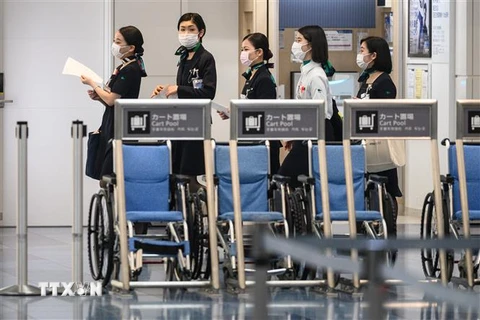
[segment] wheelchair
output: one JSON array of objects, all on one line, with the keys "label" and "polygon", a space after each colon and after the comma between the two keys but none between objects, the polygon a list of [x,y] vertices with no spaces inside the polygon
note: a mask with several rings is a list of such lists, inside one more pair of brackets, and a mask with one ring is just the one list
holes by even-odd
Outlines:
[{"label": "wheelchair", "polygon": [[[354,143],[351,147],[354,196],[356,215],[357,232],[359,236],[366,236],[372,239],[388,239],[390,232],[396,232],[396,220],[394,211],[394,204],[385,187],[386,178],[372,174],[366,175],[365,168],[365,154],[364,147],[358,143]],[[293,217],[295,231],[297,235],[315,234],[320,239],[325,238],[324,229],[318,147],[308,140],[309,170],[309,176],[299,176],[298,180],[302,183],[302,187],[296,188],[289,197],[290,210]],[[348,222],[348,215],[346,183],[344,164],[343,145],[329,144],[326,148],[328,183],[331,222]],[[297,277],[304,280],[314,278],[326,279],[326,269],[312,270],[303,264],[296,266]],[[386,256],[386,262],[391,265],[395,263],[396,251],[387,251]],[[335,273],[335,285],[340,279],[340,275]],[[333,234],[334,237],[341,237],[341,234]]]},{"label": "wheelchair", "polygon": [[[268,141],[261,143],[250,143],[244,142],[238,145],[238,157],[242,216],[244,235],[245,263],[252,263],[251,252],[253,239],[248,228],[256,224],[265,224],[275,236],[289,237],[289,228],[287,220],[287,213],[285,203],[279,211],[274,203],[282,203],[280,197],[286,200],[287,178],[277,177],[280,181],[275,181],[269,174],[269,149]],[[221,268],[223,272],[225,286],[229,289],[233,289],[235,280],[237,280],[237,251],[236,240],[239,235],[235,234],[230,157],[230,147],[225,144],[213,144],[215,177],[214,175],[215,188],[215,211],[217,219],[217,234],[219,241],[219,248],[223,253],[223,262]],[[292,265],[290,257],[274,257],[271,263],[271,268],[268,272],[269,276],[275,276],[288,279],[292,278]],[[255,271],[245,268],[246,273]]]},{"label": "wheelchair", "polygon": [[[119,232],[127,232],[129,249],[128,262],[130,269],[130,280],[137,281],[144,263],[166,263],[166,280],[192,280],[200,278],[204,256],[203,247],[208,238],[204,236],[203,220],[204,214],[200,206],[198,195],[189,193],[189,176],[171,175],[171,167],[170,142],[142,143],[123,142],[122,148],[124,164],[125,196],[126,204],[127,230],[119,230],[118,215],[115,209],[114,194],[116,183],[116,176],[106,176],[102,178],[106,186],[92,197],[89,210],[88,237],[88,254],[90,271],[94,280],[101,281],[104,286],[108,285],[111,279],[118,279],[120,259],[119,246]],[[161,231],[159,234],[135,234],[134,223],[157,223]]]},{"label": "wheelchair", "polygon": [[[441,184],[441,192],[445,237],[453,237],[457,239],[462,238],[462,223],[467,223],[462,220],[462,213],[460,201],[460,196],[456,149],[455,143],[451,143],[449,139],[444,139],[441,143],[448,148],[448,168],[449,174],[440,176]],[[468,202],[471,233],[471,238],[480,237],[480,197],[478,196],[480,192],[480,167],[477,162],[480,157],[480,144],[464,144],[465,167],[467,178],[467,186]],[[426,195],[422,209],[422,213],[420,235],[422,239],[436,239],[438,232],[437,220],[434,199],[434,192],[432,191]],[[421,254],[422,267],[425,276],[432,278],[441,278],[441,273],[439,260],[439,251],[435,249],[422,249]],[[457,258],[453,251],[447,250],[447,279],[451,281],[454,270],[454,265],[457,264],[460,278],[467,278],[465,263],[465,254],[463,253]],[[473,250],[473,279],[479,278],[480,255],[478,249]]]}]

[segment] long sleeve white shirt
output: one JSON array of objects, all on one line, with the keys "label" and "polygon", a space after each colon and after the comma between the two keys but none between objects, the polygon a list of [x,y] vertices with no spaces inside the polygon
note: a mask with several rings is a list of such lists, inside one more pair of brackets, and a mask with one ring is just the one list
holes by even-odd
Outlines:
[{"label": "long sleeve white shirt", "polygon": [[327,76],[320,63],[312,61],[301,66],[301,75],[297,85],[295,99],[320,99],[326,101],[325,118],[330,119],[333,114],[332,95]]}]

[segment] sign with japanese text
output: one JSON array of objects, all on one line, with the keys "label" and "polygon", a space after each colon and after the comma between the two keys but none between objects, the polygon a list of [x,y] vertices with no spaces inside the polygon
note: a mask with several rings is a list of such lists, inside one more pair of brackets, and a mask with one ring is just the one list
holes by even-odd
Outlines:
[{"label": "sign with japanese text", "polygon": [[150,108],[123,108],[124,115],[123,130],[124,138],[154,138],[177,139],[184,139],[195,140],[204,138],[204,109],[196,107],[189,108],[187,107],[158,108],[152,107]]},{"label": "sign with japanese text", "polygon": [[457,103],[457,138],[467,138],[465,139],[480,141],[480,100],[462,100]]},{"label": "sign with japanese text", "polygon": [[318,108],[257,108],[255,109],[239,109],[238,114],[238,139],[251,139],[255,140],[276,138],[283,139],[316,139],[318,136]]},{"label": "sign with japanese text", "polygon": [[351,106],[351,136],[354,138],[387,138],[391,137],[396,138],[411,138],[430,137],[432,128],[431,119],[431,110],[429,106],[422,105],[406,108],[399,105],[398,106],[385,108],[374,106],[370,108]]}]

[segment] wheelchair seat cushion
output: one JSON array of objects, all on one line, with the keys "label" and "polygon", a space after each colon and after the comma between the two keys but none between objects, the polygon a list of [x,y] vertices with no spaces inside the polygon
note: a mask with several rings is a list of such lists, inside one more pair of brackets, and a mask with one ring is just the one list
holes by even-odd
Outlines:
[{"label": "wheelchair seat cushion", "polygon": [[133,222],[175,222],[183,220],[183,216],[182,212],[178,211],[127,211],[127,220]]},{"label": "wheelchair seat cushion", "polygon": [[[256,212],[252,211],[248,212],[242,212],[242,221],[259,222],[282,221],[284,220],[283,214],[279,212]],[[234,219],[234,212],[226,212],[226,213],[219,215],[218,218],[220,220],[229,221],[233,221]]]},{"label": "wheelchair seat cushion", "polygon": [[[469,210],[469,220],[472,221],[480,220],[480,210]],[[458,212],[457,210],[453,216],[453,220],[462,221],[462,212],[460,209]]]},{"label": "wheelchair seat cushion", "polygon": [[[362,222],[363,221],[370,221],[379,220],[383,217],[381,217],[381,213],[378,211],[356,211],[356,221]],[[348,221],[348,211],[331,211],[330,216],[331,214],[331,220],[334,221]],[[323,220],[323,212],[320,213],[316,215],[316,220]]]}]

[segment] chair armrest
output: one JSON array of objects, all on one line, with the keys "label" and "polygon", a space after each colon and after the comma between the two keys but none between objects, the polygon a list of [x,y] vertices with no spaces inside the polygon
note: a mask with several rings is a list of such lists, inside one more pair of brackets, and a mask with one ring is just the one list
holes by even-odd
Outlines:
[{"label": "chair armrest", "polygon": [[172,174],[171,177],[173,182],[178,183],[184,183],[182,184],[190,183],[191,179],[190,176],[178,174]]},{"label": "chair armrest", "polygon": [[386,184],[388,182],[388,178],[387,177],[373,174],[369,174],[368,178],[370,183],[371,182],[381,184]]},{"label": "chair armrest", "polygon": [[448,174],[445,176],[446,175],[441,175],[440,178],[441,183],[453,184],[454,180],[454,177],[452,175]]},{"label": "chair armrest", "polygon": [[116,185],[116,177],[115,173],[114,173],[107,175],[103,175],[101,179],[106,185]]},{"label": "chair armrest", "polygon": [[312,177],[310,177],[305,175],[301,175],[297,177],[297,180],[302,183],[305,184],[313,185],[315,183],[315,179]]},{"label": "chair armrest", "polygon": [[276,174],[272,176],[272,180],[281,184],[286,184],[290,182],[291,181],[291,177],[281,175],[277,174]]}]

